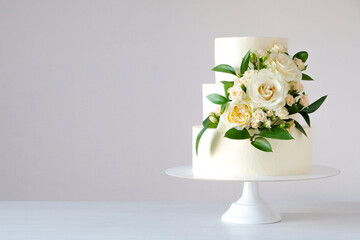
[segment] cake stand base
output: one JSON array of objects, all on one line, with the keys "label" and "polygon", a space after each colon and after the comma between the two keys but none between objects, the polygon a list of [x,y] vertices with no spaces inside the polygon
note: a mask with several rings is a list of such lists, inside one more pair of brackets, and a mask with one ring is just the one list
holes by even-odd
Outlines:
[{"label": "cake stand base", "polygon": [[197,180],[228,181],[240,181],[244,182],[243,193],[240,199],[232,204],[230,208],[223,214],[222,219],[223,222],[242,224],[254,224],[273,223],[281,221],[280,215],[275,211],[265,202],[261,198],[259,193],[258,182],[270,182],[289,181],[310,180],[331,177],[339,174],[340,170],[324,166],[316,165],[312,165],[311,171],[307,173],[295,175],[277,176],[265,176],[253,177],[235,176],[224,178],[219,178],[218,176],[208,177],[201,177],[194,175],[191,165],[181,166],[167,169],[166,174],[175,177]]},{"label": "cake stand base", "polygon": [[272,223],[281,221],[281,217],[280,214],[273,210],[266,202],[261,199],[258,188],[258,182],[244,182],[243,193],[240,199],[232,204],[228,211],[224,213],[221,219],[222,221],[230,223],[245,224],[257,224]]}]

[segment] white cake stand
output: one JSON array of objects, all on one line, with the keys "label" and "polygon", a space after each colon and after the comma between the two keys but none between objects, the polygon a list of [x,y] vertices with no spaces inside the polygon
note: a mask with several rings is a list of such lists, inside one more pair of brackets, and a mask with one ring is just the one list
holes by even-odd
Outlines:
[{"label": "white cake stand", "polygon": [[313,165],[311,171],[305,174],[282,176],[272,176],[250,177],[235,177],[227,179],[204,177],[197,177],[193,175],[191,164],[167,169],[166,174],[175,177],[198,180],[205,180],[240,181],[244,182],[243,192],[240,199],[232,204],[228,211],[224,213],[221,219],[225,222],[241,224],[257,224],[272,223],[281,221],[281,215],[275,211],[264,201],[262,199],[259,193],[258,182],[267,182],[290,181],[308,180],[324,178],[334,176],[340,173],[338,169],[317,165]]}]

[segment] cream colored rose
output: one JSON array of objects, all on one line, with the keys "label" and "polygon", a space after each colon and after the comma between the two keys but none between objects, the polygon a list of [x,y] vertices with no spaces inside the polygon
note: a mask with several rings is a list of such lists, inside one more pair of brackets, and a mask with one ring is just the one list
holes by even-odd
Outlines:
[{"label": "cream colored rose", "polygon": [[280,44],[276,44],[270,49],[273,51],[278,53],[282,53],[287,52],[287,48],[284,46]]},{"label": "cream colored rose", "polygon": [[303,91],[304,89],[304,87],[302,83],[300,82],[293,82],[292,85],[292,89],[299,91]]},{"label": "cream colored rose", "polygon": [[230,105],[221,116],[220,118],[219,129],[225,129],[226,131],[234,127],[241,129],[245,128],[249,126],[253,116],[252,110],[251,106],[247,105],[245,102],[241,101],[232,101]]},{"label": "cream colored rose", "polygon": [[215,108],[214,112],[216,116],[220,116],[221,114],[221,108],[218,104]]},{"label": "cream colored rose", "polygon": [[305,107],[308,107],[309,105],[309,99],[307,95],[303,95],[300,99],[300,104]]},{"label": "cream colored rose", "polygon": [[264,122],[266,118],[267,115],[266,114],[262,109],[257,109],[254,113],[254,117],[257,122],[262,122],[260,121]]},{"label": "cream colored rose", "polygon": [[301,72],[305,67],[305,64],[302,60],[295,57],[294,60],[295,63]]},{"label": "cream colored rose", "polygon": [[295,100],[293,96],[289,94],[289,95],[286,96],[285,100],[287,104],[287,105],[291,107],[295,102]]},{"label": "cream colored rose", "polygon": [[289,127],[288,132],[291,134],[295,131],[295,127],[296,128],[294,123],[291,123],[293,124]]},{"label": "cream colored rose", "polygon": [[253,75],[249,80],[247,88],[247,94],[251,99],[250,103],[253,108],[261,108],[263,107],[269,110],[277,110],[285,105],[285,98],[287,94],[288,90],[288,84],[283,80],[279,74],[270,71],[266,69],[263,69]]},{"label": "cream colored rose", "polygon": [[236,86],[235,86],[233,87],[232,87],[228,89],[229,97],[232,100],[240,100],[242,97],[243,93],[244,93],[240,87]]},{"label": "cream colored rose", "polygon": [[287,119],[289,114],[288,110],[284,107],[280,109],[276,112],[276,115],[281,119]]},{"label": "cream colored rose", "polygon": [[292,59],[287,55],[283,53],[271,53],[265,62],[269,69],[271,69],[275,70],[280,73],[284,80],[288,82],[295,81],[300,81],[302,77],[301,71],[298,68]]}]

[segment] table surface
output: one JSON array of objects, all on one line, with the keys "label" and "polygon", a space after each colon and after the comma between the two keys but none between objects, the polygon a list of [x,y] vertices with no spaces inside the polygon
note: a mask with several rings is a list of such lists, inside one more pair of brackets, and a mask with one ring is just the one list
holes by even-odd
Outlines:
[{"label": "table surface", "polygon": [[163,240],[180,239],[212,240],[233,239],[256,239],[263,240],[268,239],[285,240],[296,239],[302,240],[311,239],[343,239],[350,240],[360,239],[360,202],[324,203],[297,203],[272,205],[281,213],[283,219],[280,223],[257,225],[240,225],[221,222],[220,217],[228,208],[231,203],[176,203],[116,202],[0,202],[0,240],[24,239],[29,240],[35,239],[40,240],[73,240],[84,239],[88,240],[99,239],[103,240],[122,239],[130,240],[145,239]]}]

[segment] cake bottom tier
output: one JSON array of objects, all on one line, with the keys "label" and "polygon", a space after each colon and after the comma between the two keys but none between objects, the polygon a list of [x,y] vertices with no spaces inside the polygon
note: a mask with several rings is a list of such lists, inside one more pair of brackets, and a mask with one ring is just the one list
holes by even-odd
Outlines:
[{"label": "cake bottom tier", "polygon": [[308,138],[296,129],[292,135],[294,140],[282,140],[268,139],[274,152],[264,152],[252,146],[249,139],[245,140],[234,140],[226,138],[219,132],[215,129],[207,129],[200,140],[198,151],[198,155],[196,155],[195,146],[196,138],[203,126],[194,126],[192,130],[193,134],[193,151],[192,164],[194,176],[201,177],[219,179],[230,179],[236,176],[252,177],[263,176],[276,176],[302,174],[310,171],[312,163],[312,129],[308,127],[303,126],[308,136]]}]

